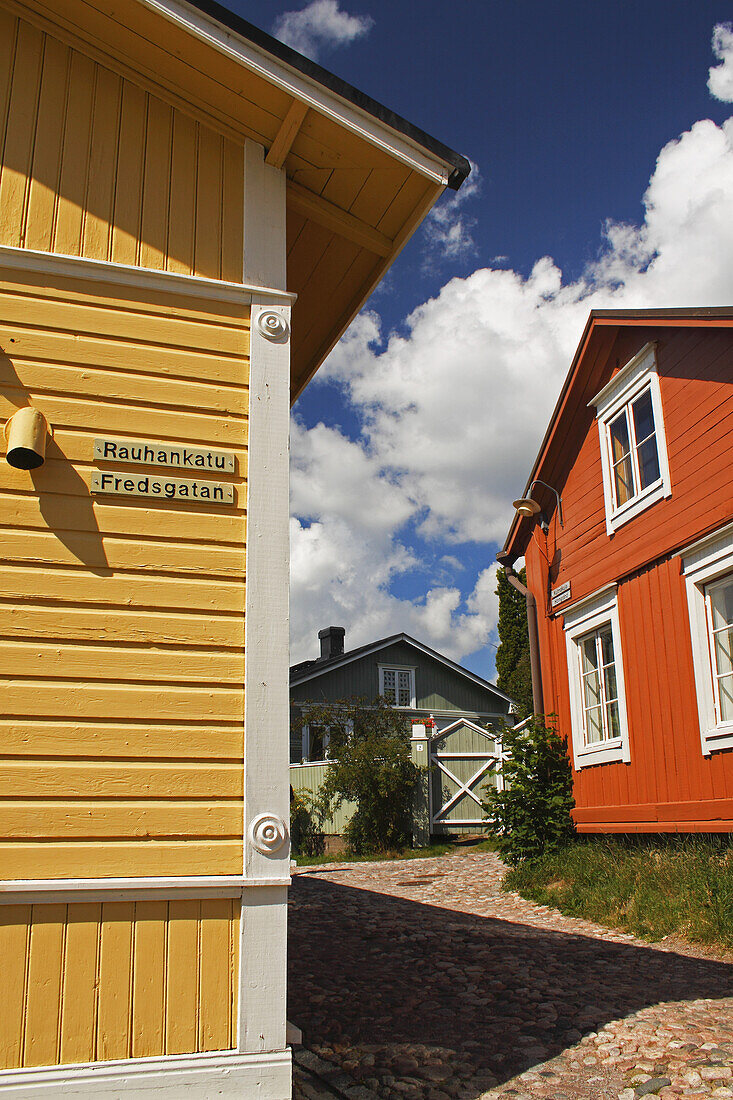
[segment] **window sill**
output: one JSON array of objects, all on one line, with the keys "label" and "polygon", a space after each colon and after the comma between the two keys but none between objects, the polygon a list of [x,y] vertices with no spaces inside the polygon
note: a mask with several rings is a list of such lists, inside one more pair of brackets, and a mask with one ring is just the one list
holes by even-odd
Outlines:
[{"label": "window sill", "polygon": [[733,748],[733,722],[727,722],[707,730],[704,737],[703,744],[703,751],[704,755],[708,756],[715,751],[729,749]]},{"label": "window sill", "polygon": [[671,490],[665,485],[661,479],[623,506],[607,516],[607,531],[610,536],[620,527],[643,512],[655,503],[671,494]]},{"label": "window sill", "polygon": [[577,752],[574,765],[576,771],[589,766],[606,763],[627,762],[622,738],[602,742],[595,747],[586,747],[581,751]]}]

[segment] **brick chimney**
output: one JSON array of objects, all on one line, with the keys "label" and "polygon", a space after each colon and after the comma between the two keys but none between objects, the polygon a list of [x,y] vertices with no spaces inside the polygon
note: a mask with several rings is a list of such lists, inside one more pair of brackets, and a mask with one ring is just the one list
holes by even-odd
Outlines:
[{"label": "brick chimney", "polygon": [[321,648],[320,661],[328,661],[344,654],[344,650],[345,628],[342,627],[330,626],[319,631],[318,635]]}]

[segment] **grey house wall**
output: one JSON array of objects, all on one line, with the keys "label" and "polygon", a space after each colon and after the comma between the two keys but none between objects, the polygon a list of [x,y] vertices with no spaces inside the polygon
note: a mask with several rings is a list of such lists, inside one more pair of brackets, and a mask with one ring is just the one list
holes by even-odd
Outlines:
[{"label": "grey house wall", "polygon": [[[466,716],[484,725],[493,720],[500,724],[509,709],[509,703],[497,694],[472,682],[428,655],[422,653],[403,641],[374,652],[290,688],[291,707],[296,711],[309,703],[326,703],[356,696],[372,702],[379,694],[379,665],[411,667],[415,669],[416,707],[402,711],[408,722],[412,718]],[[301,736],[291,734],[291,762],[299,762],[301,758]]]}]

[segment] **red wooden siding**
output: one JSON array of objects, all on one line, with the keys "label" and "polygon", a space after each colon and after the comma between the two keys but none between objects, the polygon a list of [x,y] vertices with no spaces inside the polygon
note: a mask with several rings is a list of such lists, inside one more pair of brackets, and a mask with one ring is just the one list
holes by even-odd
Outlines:
[{"label": "red wooden siding", "polygon": [[[700,327],[675,330],[623,328],[606,356],[597,359],[583,392],[574,397],[576,439],[566,438],[564,457],[555,461],[554,475],[541,471],[538,476],[561,489],[565,525],[561,530],[555,515],[547,539],[536,525],[526,555],[529,583],[538,603],[545,712],[556,714],[560,731],[572,740],[563,609],[550,614],[547,588],[571,581],[571,603],[616,580],[631,754],[631,764],[609,763],[581,768],[575,775],[576,820],[581,831],[625,832],[733,830],[733,749],[702,756],[686,593],[678,550],[733,519],[733,338],[730,331]],[[672,494],[607,536],[598,432],[593,410],[583,411],[596,392],[648,341],[655,338],[672,489]]]}]

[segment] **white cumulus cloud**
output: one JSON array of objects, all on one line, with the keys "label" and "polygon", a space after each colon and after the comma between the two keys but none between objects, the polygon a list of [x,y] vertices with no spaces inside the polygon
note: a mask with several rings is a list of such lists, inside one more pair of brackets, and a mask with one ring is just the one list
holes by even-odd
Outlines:
[{"label": "white cumulus cloud", "polygon": [[374,22],[370,16],[353,15],[341,10],[337,0],[313,0],[300,10],[285,12],[276,19],[272,31],[281,41],[314,60],[318,59],[321,49],[348,45],[369,32]]},{"label": "white cumulus cloud", "polygon": [[[293,500],[293,660],[315,654],[317,628],[331,623],[345,625],[351,646],[403,629],[458,660],[495,640],[496,606],[492,543],[503,543],[512,515],[511,501],[523,488],[590,309],[606,307],[640,308],[730,304],[733,300],[733,118],[721,125],[701,120],[661,150],[644,198],[644,217],[640,226],[608,222],[595,260],[577,280],[566,281],[552,257],[539,258],[529,276],[491,265],[451,281],[407,318],[401,333],[382,333],[378,313],[366,311],[330,357],[321,375],[340,386],[362,430],[358,439],[350,439],[334,428],[295,426]],[[446,557],[459,556],[461,542],[486,544],[486,565],[467,598],[460,595],[470,574],[446,571]],[[425,573],[424,596],[396,599],[393,582],[422,569]],[[409,537],[415,531],[437,549],[431,565],[420,561]]]},{"label": "white cumulus cloud", "polygon": [[423,229],[426,248],[426,259],[432,263],[440,259],[455,260],[476,255],[477,249],[473,234],[476,222],[475,217],[465,210],[465,206],[480,193],[482,181],[478,166],[471,161],[471,173],[458,191],[449,191],[444,194],[426,218]]},{"label": "white cumulus cloud", "polygon": [[711,95],[724,102],[733,102],[733,23],[721,23],[714,27],[712,42],[713,51],[720,64],[709,69],[708,87]]}]

